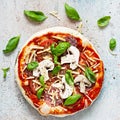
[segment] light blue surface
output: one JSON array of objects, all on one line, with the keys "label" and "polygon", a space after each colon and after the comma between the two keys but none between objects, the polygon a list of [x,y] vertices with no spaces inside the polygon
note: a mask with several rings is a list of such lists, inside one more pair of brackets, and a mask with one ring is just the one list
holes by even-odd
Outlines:
[{"label": "light blue surface", "polygon": [[[0,72],[0,120],[120,120],[120,46],[120,0],[66,0],[66,2],[77,9],[82,19],[83,23],[83,27],[82,31],[87,38],[92,42],[104,62],[104,65],[107,70],[105,72],[105,77],[104,81],[103,88],[99,97],[92,106],[85,110],[76,114],[76,115],[63,118],[47,117],[43,117],[38,114],[25,100],[22,96],[16,84],[14,77],[14,66],[16,57],[18,52],[22,46],[30,36],[36,32],[45,28],[56,26],[63,26],[72,28],[77,30],[78,22],[72,22],[66,17],[64,9],[64,4],[65,0],[0,0],[0,57],[1,55],[0,62],[0,69],[6,67],[10,66],[10,70],[5,81],[3,78],[3,74],[1,69]],[[40,10],[44,12],[48,16],[47,20],[40,24],[33,23],[27,20],[23,14],[24,9],[36,10]],[[2,52],[3,48],[4,49],[8,39],[21,33],[21,39],[17,48],[11,55],[5,56]],[[98,29],[96,22],[99,18],[106,15],[110,15],[111,17],[110,24],[106,28],[102,29]],[[117,46],[115,51],[118,55],[116,56],[111,55],[108,50],[109,39],[113,37],[117,39]],[[61,19],[60,21],[55,18],[48,13],[53,10],[57,10]]]}]

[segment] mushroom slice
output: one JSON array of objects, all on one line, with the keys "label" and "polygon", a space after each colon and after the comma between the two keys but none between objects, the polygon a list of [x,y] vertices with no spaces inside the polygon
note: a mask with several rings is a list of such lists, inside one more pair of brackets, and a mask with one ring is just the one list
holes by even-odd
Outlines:
[{"label": "mushroom slice", "polygon": [[37,68],[33,70],[33,76],[39,77],[40,75],[40,74],[44,76],[44,80],[47,81],[49,78],[48,71],[49,71],[53,70],[54,66],[54,63],[50,60],[44,60],[40,62],[38,67]]},{"label": "mushroom slice", "polygon": [[79,75],[74,79],[74,83],[81,83],[79,84],[80,86],[80,92],[85,94],[86,92],[86,86],[89,87],[92,85],[90,81],[83,75]]},{"label": "mushroom slice", "polygon": [[68,63],[70,63],[70,67],[72,70],[76,69],[79,61],[80,52],[79,51],[75,46],[70,46],[67,51],[69,53],[65,56],[61,57],[61,64]]}]

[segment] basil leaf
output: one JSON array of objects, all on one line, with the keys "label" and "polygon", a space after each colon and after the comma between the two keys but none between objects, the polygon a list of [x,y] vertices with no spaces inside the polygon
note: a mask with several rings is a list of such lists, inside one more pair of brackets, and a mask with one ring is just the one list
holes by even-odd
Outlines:
[{"label": "basil leaf", "polygon": [[110,16],[105,16],[101,18],[97,21],[97,23],[99,27],[104,27],[108,25],[111,18]]},{"label": "basil leaf", "polygon": [[45,16],[43,12],[39,11],[34,11],[24,10],[24,14],[30,19],[37,22],[41,22],[43,21],[48,17],[46,16]]},{"label": "basil leaf", "polygon": [[80,19],[80,17],[78,13],[75,8],[74,8],[70,6],[66,3],[64,4],[66,5],[64,5],[66,13],[69,18],[73,20],[79,21]]},{"label": "basil leaf", "polygon": [[53,68],[55,69],[52,70],[52,74],[55,75],[57,75],[61,68],[61,66],[59,65]]},{"label": "basil leaf", "polygon": [[116,39],[112,38],[111,40],[110,38],[109,46],[110,50],[114,51],[113,50],[115,49],[116,45]]},{"label": "basil leaf", "polygon": [[7,75],[7,71],[8,72],[10,68],[9,67],[7,68],[2,68],[3,72],[3,76],[5,79]]},{"label": "basil leaf", "polygon": [[57,64],[61,64],[58,62],[58,58],[55,54],[54,57],[54,63]]},{"label": "basil leaf", "polygon": [[95,75],[91,69],[87,67],[85,70],[85,75],[91,83],[95,83],[96,79]]},{"label": "basil leaf", "polygon": [[75,94],[71,96],[70,96],[65,100],[64,105],[66,106],[71,105],[77,102],[81,97],[81,95],[79,94]]},{"label": "basil leaf", "polygon": [[68,42],[61,42],[56,46],[56,48],[54,44],[51,45],[51,51],[53,55],[59,56],[63,54],[70,46],[70,43]]},{"label": "basil leaf", "polygon": [[70,70],[67,70],[65,74],[65,79],[67,83],[71,86],[74,86],[74,80],[72,74]]},{"label": "basil leaf", "polygon": [[44,77],[45,76],[40,76],[39,78],[40,84],[44,87],[45,86]]},{"label": "basil leaf", "polygon": [[27,68],[28,70],[32,70],[36,68],[37,66],[38,68],[38,62],[30,62],[29,64],[28,62]]},{"label": "basil leaf", "polygon": [[38,99],[40,99],[43,93],[44,89],[45,88],[41,88],[37,91],[37,95]]},{"label": "basil leaf", "polygon": [[13,52],[12,51],[17,47],[20,37],[21,36],[16,36],[16,37],[11,38],[8,42],[6,46],[5,50],[2,51],[6,54],[7,53]]}]

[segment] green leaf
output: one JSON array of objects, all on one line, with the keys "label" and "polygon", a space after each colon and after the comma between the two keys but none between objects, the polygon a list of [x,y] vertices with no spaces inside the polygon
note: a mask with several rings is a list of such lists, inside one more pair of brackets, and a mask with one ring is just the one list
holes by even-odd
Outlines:
[{"label": "green leaf", "polygon": [[67,70],[65,74],[65,79],[67,83],[71,86],[74,86],[74,80],[72,74],[70,70]]},{"label": "green leaf", "polygon": [[96,79],[95,75],[91,69],[87,67],[86,67],[85,71],[85,75],[91,83],[95,83]]},{"label": "green leaf", "polygon": [[40,84],[44,87],[45,87],[44,76],[40,76],[39,78]]},{"label": "green leaf", "polygon": [[71,96],[66,99],[64,103],[65,106],[71,105],[77,102],[81,97],[81,95],[79,94],[75,94]]},{"label": "green leaf", "polygon": [[55,69],[52,70],[52,74],[55,75],[57,75],[61,68],[61,66],[59,65],[53,68]]},{"label": "green leaf", "polygon": [[17,47],[20,37],[21,36],[16,36],[16,37],[11,38],[8,42],[6,46],[5,50],[2,51],[6,54],[7,53],[13,52],[12,51]]},{"label": "green leaf", "polygon": [[38,99],[40,99],[43,93],[44,89],[45,88],[41,88],[37,91],[37,95]]},{"label": "green leaf", "polygon": [[24,10],[24,14],[30,19],[37,22],[41,22],[43,21],[48,17],[46,16],[45,16],[43,12],[39,11],[34,11]]},{"label": "green leaf", "polygon": [[116,45],[116,39],[112,38],[111,40],[110,38],[109,46],[110,50],[114,51],[113,50],[115,49]]},{"label": "green leaf", "polygon": [[7,75],[7,71],[8,72],[10,68],[9,67],[7,68],[2,68],[3,72],[3,76],[5,79]]},{"label": "green leaf", "polygon": [[51,51],[53,55],[58,56],[62,55],[70,46],[70,43],[68,42],[61,42],[56,46],[56,48],[54,44],[51,45]]},{"label": "green leaf", "polygon": [[108,25],[111,18],[110,16],[105,16],[101,18],[97,21],[97,23],[99,27],[104,27]]},{"label": "green leaf", "polygon": [[38,68],[38,62],[30,62],[29,64],[28,62],[27,68],[28,70],[32,70],[36,68],[37,66]]},{"label": "green leaf", "polygon": [[73,20],[79,21],[80,19],[80,17],[78,13],[75,8],[74,8],[70,6],[66,3],[64,4],[66,5],[64,5],[66,13],[69,18]]},{"label": "green leaf", "polygon": [[54,63],[57,64],[61,64],[58,62],[58,58],[55,54],[54,57]]}]

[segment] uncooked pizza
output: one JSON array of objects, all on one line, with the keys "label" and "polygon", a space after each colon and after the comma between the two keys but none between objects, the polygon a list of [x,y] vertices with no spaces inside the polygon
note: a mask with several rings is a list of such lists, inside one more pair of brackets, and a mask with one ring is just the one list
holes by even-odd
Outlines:
[{"label": "uncooked pizza", "polygon": [[62,27],[52,27],[54,28],[49,28],[41,31],[33,35],[23,47],[20,52],[17,59],[15,71],[16,73],[17,82],[19,86],[22,93],[28,102],[42,115],[51,115],[55,116],[60,117],[71,115],[86,108],[91,105],[98,96],[100,92],[102,86],[104,74],[104,70],[103,63],[98,54],[89,41],[77,31],[68,28]]}]

